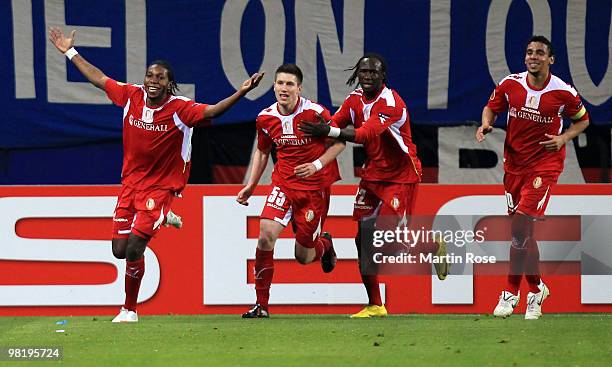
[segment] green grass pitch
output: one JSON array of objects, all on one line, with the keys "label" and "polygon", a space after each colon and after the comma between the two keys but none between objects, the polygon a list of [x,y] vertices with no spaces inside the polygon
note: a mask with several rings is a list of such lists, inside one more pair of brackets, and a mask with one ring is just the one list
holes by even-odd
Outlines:
[{"label": "green grass pitch", "polygon": [[[142,316],[137,324],[112,324],[109,316],[87,317],[0,317],[0,347],[49,346],[63,346],[64,357],[62,361],[21,361],[18,366],[37,365],[108,366],[315,366],[321,367],[354,366],[595,366],[612,365],[612,345],[610,338],[612,314],[545,314],[541,320],[525,321],[520,314],[506,319],[495,319],[488,315],[396,315],[381,319],[350,319],[344,315],[274,315],[270,319],[242,319],[237,315]],[[66,325],[56,325],[56,321],[67,319]],[[16,365],[12,362],[0,361],[0,365]]]}]

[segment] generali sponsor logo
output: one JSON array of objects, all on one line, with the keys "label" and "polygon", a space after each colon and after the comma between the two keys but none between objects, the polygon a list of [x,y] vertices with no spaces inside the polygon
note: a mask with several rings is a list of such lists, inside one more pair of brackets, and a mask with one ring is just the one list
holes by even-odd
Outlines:
[{"label": "generali sponsor logo", "polygon": [[287,145],[296,146],[302,146],[310,143],[312,139],[310,138],[299,138],[295,135],[291,134],[284,134],[279,138],[275,138],[273,139],[274,143],[278,146],[283,146]]},{"label": "generali sponsor logo", "polygon": [[554,123],[554,117],[550,116],[542,116],[538,110],[526,107],[521,107],[521,109],[517,111],[516,110],[512,111],[511,116],[515,116],[519,118],[529,120],[540,123]]},{"label": "generali sponsor logo", "polygon": [[168,131],[168,125],[166,124],[162,124],[156,125],[153,123],[148,123],[142,120],[133,117],[133,115],[130,115],[128,121],[130,125],[143,130],[150,131],[163,132]]}]

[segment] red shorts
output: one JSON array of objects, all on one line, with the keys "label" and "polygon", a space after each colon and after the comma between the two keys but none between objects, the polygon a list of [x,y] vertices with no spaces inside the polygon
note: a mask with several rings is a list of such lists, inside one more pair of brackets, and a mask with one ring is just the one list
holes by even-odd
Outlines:
[{"label": "red shorts", "polygon": [[113,238],[127,238],[131,232],[143,238],[150,238],[154,236],[164,222],[167,214],[170,210],[175,195],[173,191],[169,190],[153,190],[139,191],[127,186],[123,186],[118,198],[113,220]]},{"label": "red shorts", "polygon": [[504,176],[504,187],[507,200],[508,210],[509,215],[518,212],[536,218],[544,217],[544,213],[550,198],[550,192],[556,183],[560,173],[556,172],[535,172],[522,175],[518,175],[507,173]]},{"label": "red shorts", "polygon": [[285,187],[273,186],[268,196],[261,214],[260,218],[273,220],[286,227],[291,220],[296,240],[300,245],[310,248],[314,247],[314,241],[321,232],[329,208],[330,196],[330,191],[329,187],[322,190],[292,190]]},{"label": "red shorts", "polygon": [[[412,214],[415,204],[418,187],[418,183],[402,184],[396,183],[365,181],[361,180],[354,204],[353,219],[357,221],[378,217],[391,219],[395,223],[390,223],[390,226],[395,226],[402,220]],[[376,223],[379,227],[381,223]]]}]

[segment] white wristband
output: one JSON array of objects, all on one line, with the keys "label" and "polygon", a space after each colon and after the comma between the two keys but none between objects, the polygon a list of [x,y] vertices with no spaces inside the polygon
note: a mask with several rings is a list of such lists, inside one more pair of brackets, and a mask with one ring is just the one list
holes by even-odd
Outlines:
[{"label": "white wristband", "polygon": [[331,137],[335,138],[340,136],[341,130],[340,128],[331,126],[330,129],[330,130],[327,135],[330,137]]},{"label": "white wristband", "polygon": [[77,50],[73,47],[69,49],[63,54],[70,60],[72,60],[73,57],[78,54]]},{"label": "white wristband", "polygon": [[321,170],[323,167],[323,165],[321,161],[319,160],[321,159],[318,159],[314,161],[311,163],[315,166],[316,170],[317,171]]}]

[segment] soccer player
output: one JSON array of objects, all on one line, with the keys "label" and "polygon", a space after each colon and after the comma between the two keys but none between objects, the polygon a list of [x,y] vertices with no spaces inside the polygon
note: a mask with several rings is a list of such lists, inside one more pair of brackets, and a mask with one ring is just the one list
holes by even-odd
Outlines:
[{"label": "soccer player", "polygon": [[[589,123],[589,116],[576,90],[551,73],[550,68],[555,60],[552,43],[544,36],[533,36],[527,43],[524,61],[527,71],[505,77],[494,90],[482,113],[482,122],[476,133],[476,138],[480,143],[491,130],[498,113],[508,110],[507,131],[504,148],[504,187],[509,213],[512,217],[511,226],[512,240],[510,250],[510,264],[506,287],[501,293],[498,303],[494,310],[494,316],[505,317],[511,315],[520,298],[519,288],[524,273],[529,287],[525,319],[537,319],[542,315],[541,306],[549,294],[549,288],[541,281],[539,269],[539,249],[533,234],[534,221],[542,219],[550,197],[550,193],[563,169],[566,143],[585,130]],[[563,134],[562,116],[573,120],[570,126]]]},{"label": "soccer player", "polygon": [[240,89],[230,96],[214,105],[201,104],[176,94],[178,90],[173,71],[169,64],[164,61],[155,61],[147,67],[143,85],[127,84],[115,81],[91,64],[73,48],[76,30],[67,38],[59,28],[50,28],[49,39],[58,50],[66,55],[84,76],[95,86],[105,91],[109,99],[115,104],[123,108],[123,142],[124,156],[121,181],[122,185],[113,217],[112,251],[115,258],[126,259],[125,286],[125,302],[119,313],[111,322],[138,322],[136,308],[137,298],[145,267],[143,255],[147,245],[157,232],[169,213],[174,197],[179,195],[185,186],[189,176],[192,128],[199,126],[209,126],[212,118],[218,116],[227,110],[249,91],[257,86],[264,74],[257,73],[243,83]]},{"label": "soccer player", "polygon": [[276,239],[291,220],[295,234],[295,258],[301,265],[320,260],[323,271],[327,273],[335,269],[336,257],[331,236],[327,233],[321,233],[329,206],[331,184],[340,178],[336,158],[345,147],[345,143],[335,142],[329,148],[325,138],[304,137],[297,129],[297,124],[303,119],[313,119],[317,113],[329,118],[331,115],[327,109],[301,96],[303,74],[295,64],[283,64],[275,71],[274,90],[277,102],[260,112],[256,120],[257,136],[257,148],[253,156],[250,176],[247,184],[239,193],[236,199],[239,204],[248,205],[248,201],[259,181],[268,161],[272,146],[275,146],[277,159],[272,176],[272,186],[260,217],[260,232],[256,250],[255,269],[255,285],[257,301],[254,307],[243,314],[242,318],[269,318],[268,304],[270,289],[274,271],[273,253]]},{"label": "soccer player", "polygon": [[[316,124],[314,120],[304,121],[299,128],[309,136],[328,136],[344,141],[349,141],[363,144],[367,157],[354,205],[353,219],[360,222],[355,241],[360,261],[360,272],[370,303],[359,312],[350,317],[355,318],[382,317],[388,313],[381,299],[378,276],[374,274],[368,274],[362,263],[362,242],[367,246],[371,247],[373,228],[391,229],[406,221],[408,216],[412,214],[418,187],[422,174],[420,161],[417,156],[416,147],[411,140],[410,119],[406,105],[398,93],[387,86],[387,66],[384,58],[376,54],[366,54],[358,60],[346,84],[353,85],[357,78],[361,87],[351,92],[337,112],[333,116],[329,125],[324,123],[325,115]],[[436,266],[439,278],[443,280],[448,272],[448,264],[444,263]],[[438,245],[436,256],[446,254],[445,243]]]}]

